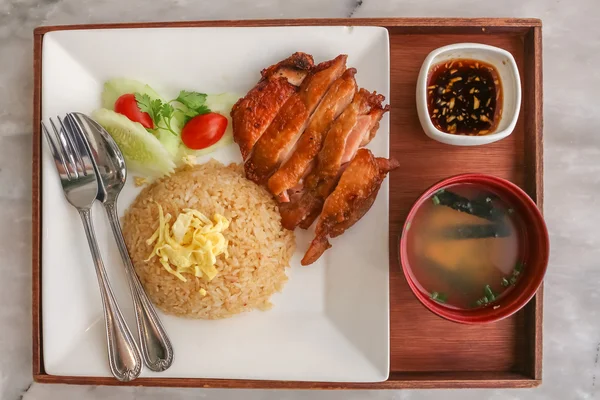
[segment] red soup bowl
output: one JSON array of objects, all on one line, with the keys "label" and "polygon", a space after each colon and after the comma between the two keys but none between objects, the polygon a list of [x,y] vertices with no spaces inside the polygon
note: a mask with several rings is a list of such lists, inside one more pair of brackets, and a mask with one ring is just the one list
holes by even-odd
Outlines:
[{"label": "red soup bowl", "polygon": [[[494,322],[510,316],[525,306],[530,299],[534,296],[542,282],[546,271],[549,255],[549,241],[547,228],[541,213],[534,202],[524,191],[514,184],[506,180],[493,176],[481,174],[462,174],[445,179],[429,188],[420,196],[411,209],[404,225],[399,245],[400,262],[407,281],[414,294],[424,306],[434,313],[448,320],[465,324],[480,324]],[[437,302],[418,284],[409,261],[407,247],[408,237],[407,233],[410,227],[411,223],[420,207],[438,191],[451,185],[468,183],[486,187],[497,194],[513,207],[521,222],[520,231],[520,257],[525,266],[520,277],[515,283],[515,287],[495,301],[486,306],[472,309],[463,309],[451,308]]]}]

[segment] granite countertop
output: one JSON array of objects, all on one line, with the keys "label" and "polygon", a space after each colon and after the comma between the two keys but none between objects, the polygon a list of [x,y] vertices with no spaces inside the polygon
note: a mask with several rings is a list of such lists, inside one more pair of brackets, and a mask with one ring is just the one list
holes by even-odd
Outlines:
[{"label": "granite countertop", "polygon": [[[0,0],[0,149],[0,295],[0,399],[121,399],[204,398],[227,399],[285,399],[296,400],[308,398],[347,399],[578,399],[600,399],[600,317],[597,312],[600,305],[600,235],[596,229],[599,221],[595,207],[600,196],[600,135],[596,132],[600,124],[600,112],[596,111],[600,86],[600,3],[596,0],[503,0],[492,2],[468,0],[329,0],[305,0],[300,3],[281,0],[227,0],[213,1],[169,0],[152,2],[140,0]],[[535,17],[543,19],[544,82],[545,213],[550,232],[552,251],[545,285],[544,340],[544,373],[542,387],[529,390],[381,391],[344,392],[252,391],[231,391],[212,389],[119,388],[31,384],[31,243],[31,163],[32,31],[37,25],[112,22],[219,19],[349,17],[425,16],[500,17]]]}]

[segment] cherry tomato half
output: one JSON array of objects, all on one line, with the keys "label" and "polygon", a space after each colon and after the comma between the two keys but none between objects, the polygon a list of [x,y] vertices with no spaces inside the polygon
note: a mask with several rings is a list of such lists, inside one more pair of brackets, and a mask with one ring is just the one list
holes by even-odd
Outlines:
[{"label": "cherry tomato half", "polygon": [[154,124],[149,114],[145,112],[142,112],[139,108],[134,94],[124,94],[118,98],[114,105],[115,112],[119,113],[126,116],[129,119],[134,122],[138,122],[146,128],[149,129],[154,129]]},{"label": "cherry tomato half", "polygon": [[184,144],[189,148],[194,150],[198,150],[206,148],[218,142],[224,134],[228,123],[227,118],[220,114],[213,112],[196,116],[189,121],[184,127],[181,134],[181,138]]}]

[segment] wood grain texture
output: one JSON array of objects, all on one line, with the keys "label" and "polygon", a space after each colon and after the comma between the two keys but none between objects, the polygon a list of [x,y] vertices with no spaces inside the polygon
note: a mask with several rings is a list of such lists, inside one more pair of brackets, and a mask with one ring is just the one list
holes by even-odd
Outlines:
[{"label": "wood grain texture", "polygon": [[533,27],[541,27],[541,20],[530,18],[355,18],[350,19],[287,19],[279,20],[275,19],[203,21],[144,22],[138,23],[90,24],[54,26],[42,26],[34,29],[34,35],[42,35],[48,32],[60,30],[103,29],[135,28],[218,27],[241,27],[286,26],[324,26],[329,25],[340,26],[360,26],[364,25],[381,26],[388,28],[397,27],[405,33],[409,31],[431,33],[460,32],[464,33],[486,31],[517,33],[525,34]]},{"label": "wood grain texture", "polygon": [[[113,378],[50,376],[43,369],[41,325],[40,214],[40,151],[41,47],[44,34],[56,30],[159,27],[198,27],[316,25],[373,25],[386,27],[390,34],[391,104],[391,154],[401,162],[402,167],[390,175],[390,281],[391,371],[388,381],[377,383],[344,383],[152,378],[142,378],[129,383],[133,385],[159,386],[306,389],[370,389],[496,387],[524,388],[537,386],[541,383],[542,361],[542,289],[523,310],[511,317],[493,324],[478,327],[456,324],[442,319],[427,311],[412,294],[401,271],[398,256],[398,241],[402,226],[412,204],[423,191],[436,182],[451,175],[468,172],[487,173],[511,180],[524,189],[541,208],[543,201],[542,84],[541,22],[536,19],[498,19],[385,18],[381,19],[339,19],[220,21],[60,26],[36,28],[34,35],[34,63],[35,83],[34,104],[33,197],[33,371],[35,381],[47,383],[122,385]],[[501,141],[487,146],[469,147],[456,147],[444,145],[427,138],[420,127],[415,106],[415,86],[421,63],[431,50],[444,45],[467,41],[484,43],[504,48],[512,53],[520,70],[524,96],[519,120],[512,135]]]},{"label": "wood grain texture", "polygon": [[437,35],[423,34],[391,36],[391,127],[391,155],[401,161],[401,167],[392,173],[390,188],[390,273],[391,313],[391,371],[520,371],[526,361],[518,350],[524,350],[525,344],[519,341],[526,337],[525,312],[496,323],[480,326],[468,326],[447,321],[427,311],[415,297],[407,284],[398,261],[398,239],[410,207],[420,194],[433,184],[449,176],[467,172],[486,173],[508,179],[524,188],[529,187],[524,161],[526,140],[524,118],[520,118],[513,133],[506,139],[486,146],[464,147],[448,146],[429,139],[422,131],[415,108],[416,80],[423,60],[429,52],[440,46],[459,42],[476,41],[504,48],[514,54],[519,70],[524,70],[524,47],[522,35],[494,34],[481,35],[476,38],[469,34],[455,34]]},{"label": "wood grain texture", "polygon": [[41,142],[40,138],[41,104],[41,67],[42,35],[34,35],[34,61],[33,65],[34,75],[33,116],[33,130],[34,134],[33,138],[32,159],[32,325],[33,347],[32,351],[33,357],[33,376],[43,373],[42,344],[41,317],[42,319],[41,282],[41,226],[42,222],[41,217]]},{"label": "wood grain texture", "polygon": [[378,383],[349,383],[284,381],[205,379],[169,378],[139,378],[131,382],[124,383],[108,377],[84,377],[41,375],[34,376],[36,382],[44,383],[122,386],[177,387],[223,388],[256,389],[347,390],[399,389],[456,388],[533,388],[541,385],[541,380],[534,380],[522,375],[514,373],[490,372],[453,372],[445,373],[428,372],[424,373],[392,373],[387,381]]},{"label": "wood grain texture", "polygon": [[[526,59],[525,69],[524,104],[522,111],[527,115],[525,128],[527,133],[532,132],[539,132],[539,135],[527,135],[525,164],[527,169],[527,175],[533,177],[529,181],[527,190],[537,204],[539,209],[543,211],[543,137],[541,133],[543,129],[543,108],[542,41],[542,26],[536,26],[529,31],[524,39]],[[529,359],[526,363],[523,372],[537,379],[542,380],[542,351],[543,341],[542,337],[543,317],[543,283],[536,294],[524,310],[527,314],[526,323],[528,355]]]}]

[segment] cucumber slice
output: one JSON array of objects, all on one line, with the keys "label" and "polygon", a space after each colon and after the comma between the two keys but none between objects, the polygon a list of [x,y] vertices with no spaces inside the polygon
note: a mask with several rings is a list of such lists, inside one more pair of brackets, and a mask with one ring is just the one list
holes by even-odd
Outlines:
[{"label": "cucumber slice", "polygon": [[[156,132],[156,136],[167,152],[170,154],[171,158],[175,158],[178,154],[179,148],[182,143],[180,137],[179,133],[176,137],[173,133],[166,129],[159,129],[154,132]],[[173,119],[171,126],[174,131],[178,133],[182,130],[176,125]]]},{"label": "cucumber slice", "polygon": [[211,111],[219,113],[229,118],[231,110],[233,106],[238,100],[241,96],[237,95],[233,93],[223,93],[219,94],[208,94],[206,98],[206,104],[211,110]]},{"label": "cucumber slice", "polygon": [[171,173],[175,166],[171,156],[156,137],[150,133],[139,123],[133,122],[126,117],[113,111],[106,109],[98,109],[92,113],[93,118],[101,125],[102,125],[113,138],[121,150],[127,162],[128,167],[142,173],[148,174],[154,176],[160,176]]},{"label": "cucumber slice", "polygon": [[109,110],[114,110],[114,105],[117,99],[124,94],[135,93],[139,93],[146,94],[153,99],[159,99],[163,100],[159,94],[148,85],[138,81],[124,78],[116,78],[105,82],[103,91],[101,96],[102,102],[102,107]]}]

